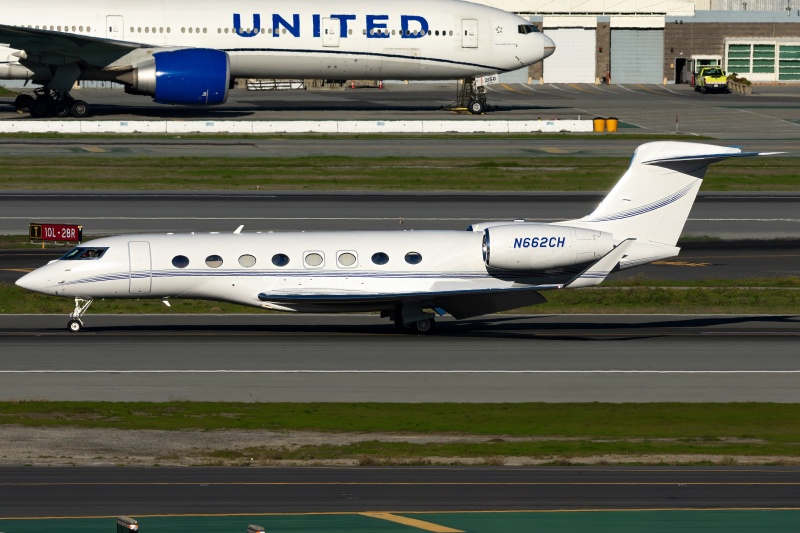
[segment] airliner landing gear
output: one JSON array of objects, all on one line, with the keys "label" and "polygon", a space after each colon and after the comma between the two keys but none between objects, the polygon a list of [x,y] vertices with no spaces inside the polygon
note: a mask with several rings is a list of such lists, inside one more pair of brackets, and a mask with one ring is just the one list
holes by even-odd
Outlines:
[{"label": "airliner landing gear", "polygon": [[466,78],[459,83],[457,102],[448,106],[443,106],[443,110],[453,111],[462,113],[467,112],[474,114],[481,114],[490,111],[490,107],[487,103],[487,100],[485,87],[477,85],[475,78]]},{"label": "airliner landing gear", "polygon": [[84,118],[90,115],[89,106],[85,101],[73,99],[67,91],[50,91],[43,89],[37,89],[35,92],[36,97],[27,94],[18,96],[15,101],[15,105],[18,111],[29,111],[32,118],[44,118],[52,116],[61,118],[72,116],[76,118]]},{"label": "airliner landing gear", "polygon": [[68,323],[68,329],[72,332],[79,332],[83,327],[83,323],[81,319],[82,315],[88,310],[93,301],[92,299],[87,299],[75,298],[75,310],[69,315],[71,319]]}]

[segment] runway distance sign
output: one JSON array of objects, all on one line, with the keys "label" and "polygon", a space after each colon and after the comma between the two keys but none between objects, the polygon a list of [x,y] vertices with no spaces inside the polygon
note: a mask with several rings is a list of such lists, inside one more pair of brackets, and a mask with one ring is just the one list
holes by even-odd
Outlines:
[{"label": "runway distance sign", "polygon": [[80,243],[82,240],[82,226],[78,225],[54,224],[31,223],[29,226],[29,237],[31,241],[44,242],[75,242]]}]

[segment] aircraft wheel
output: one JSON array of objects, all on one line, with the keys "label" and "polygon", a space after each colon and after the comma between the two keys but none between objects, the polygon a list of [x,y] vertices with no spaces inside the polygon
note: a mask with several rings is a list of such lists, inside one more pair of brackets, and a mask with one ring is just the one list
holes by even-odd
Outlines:
[{"label": "aircraft wheel", "polygon": [[53,112],[56,117],[63,118],[68,116],[71,114],[71,110],[73,103],[73,101],[69,99],[62,100],[54,102]]},{"label": "aircraft wheel", "polygon": [[34,101],[34,99],[31,95],[27,94],[20,94],[15,100],[15,107],[18,112],[29,112],[30,108]]},{"label": "aircraft wheel", "polygon": [[435,322],[433,318],[430,318],[417,321],[413,324],[413,331],[418,334],[423,335],[431,334],[434,328]]},{"label": "aircraft wheel", "polygon": [[484,104],[479,100],[472,100],[468,102],[468,109],[471,114],[476,114],[476,115],[484,113]]},{"label": "aircraft wheel", "polygon": [[393,322],[394,322],[395,327],[398,332],[407,333],[410,331],[411,327],[403,322],[402,318],[395,318]]},{"label": "aircraft wheel", "polygon": [[84,118],[90,116],[90,110],[88,104],[84,101],[78,100],[73,103],[71,109],[71,113],[73,117],[78,118]]},{"label": "aircraft wheel", "polygon": [[52,110],[52,103],[49,98],[37,98],[31,105],[29,110],[32,117],[35,118],[43,118],[47,117],[51,114]]},{"label": "aircraft wheel", "polygon": [[82,323],[78,320],[73,319],[68,322],[68,328],[71,332],[75,332],[76,333],[81,331],[82,327]]}]

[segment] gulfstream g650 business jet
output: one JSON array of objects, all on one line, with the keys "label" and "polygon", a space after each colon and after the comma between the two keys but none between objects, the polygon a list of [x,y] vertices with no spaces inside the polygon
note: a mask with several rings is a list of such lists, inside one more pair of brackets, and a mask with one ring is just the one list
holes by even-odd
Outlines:
[{"label": "gulfstream g650 business jet", "polygon": [[[225,103],[233,78],[278,78],[385,80],[462,79],[523,68],[549,56],[555,49],[553,42],[523,18],[497,9],[458,0],[298,0],[291,2],[265,2],[257,0],[84,0],[78,3],[49,0],[32,3],[5,1],[0,14],[0,44],[8,48],[7,58],[0,55],[0,79],[30,80],[43,86],[35,100],[27,94],[16,101],[19,109],[30,109],[33,116],[87,116],[88,104],[71,99],[69,92],[77,80],[107,80],[123,83],[129,93],[151,95],[159,103],[204,106]],[[482,99],[469,101],[472,112],[482,112]]]},{"label": "gulfstream g650 business jet", "polygon": [[283,233],[249,233],[207,234],[125,235],[99,239],[74,248],[61,258],[22,277],[16,284],[32,291],[77,299],[68,327],[75,332],[82,328],[81,318],[94,298],[202,298],[276,310],[307,312],[375,311],[393,319],[398,328],[424,333],[432,331],[434,315],[448,313],[459,319],[545,302],[542,291],[599,285],[612,270],[629,268],[679,254],[676,244],[709,164],[728,158],[767,155],[708,145],[676,142],[655,142],[639,146],[626,173],[595,211],[581,219],[549,224],[512,221],[475,223],[465,231],[359,231]]}]

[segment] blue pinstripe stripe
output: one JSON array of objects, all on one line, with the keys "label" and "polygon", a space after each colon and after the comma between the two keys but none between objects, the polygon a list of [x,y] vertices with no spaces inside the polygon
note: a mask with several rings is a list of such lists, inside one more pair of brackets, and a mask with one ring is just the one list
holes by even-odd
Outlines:
[{"label": "blue pinstripe stripe", "polygon": [[602,217],[585,220],[591,222],[598,222],[619,220],[636,216],[650,212],[671,204],[685,196],[696,184],[692,183],[671,195],[646,205],[635,208],[629,210],[616,212]]}]

